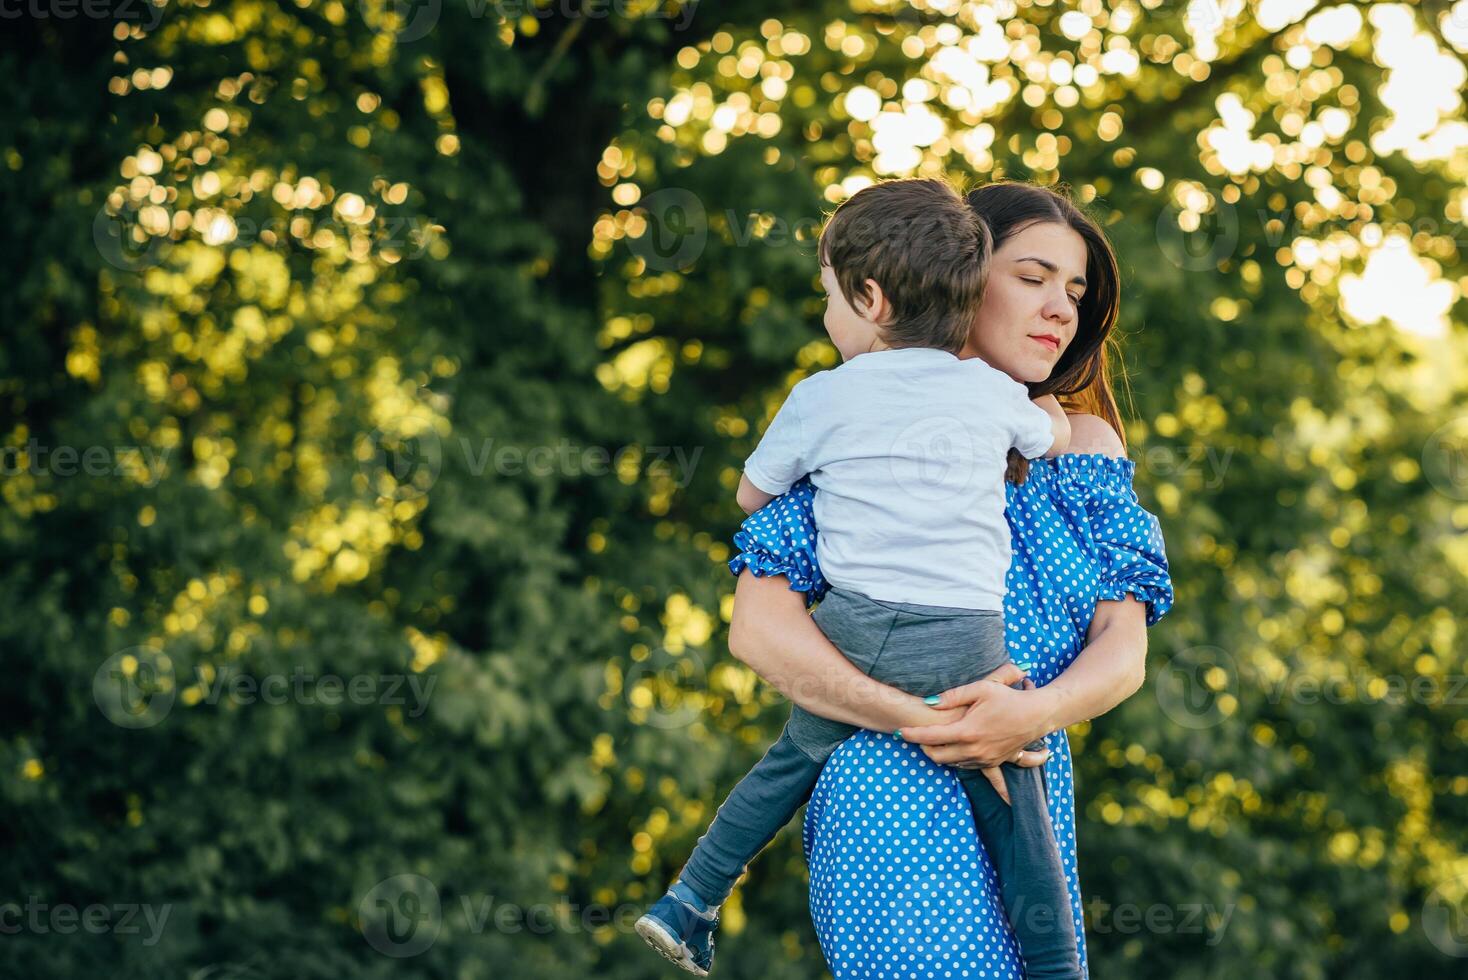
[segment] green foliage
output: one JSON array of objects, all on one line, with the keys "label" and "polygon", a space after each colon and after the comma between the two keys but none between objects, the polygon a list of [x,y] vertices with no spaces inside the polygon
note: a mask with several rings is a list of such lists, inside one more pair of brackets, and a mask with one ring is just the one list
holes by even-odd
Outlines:
[{"label": "green foliage", "polygon": [[[1423,905],[1464,886],[1463,654],[1456,610],[1468,609],[1467,487],[1444,468],[1441,439],[1468,387],[1460,322],[1463,150],[1413,159],[1381,141],[1392,120],[1382,66],[1398,71],[1389,12],[1339,36],[1261,6],[1219,7],[1217,38],[1176,5],[1026,6],[998,17],[919,4],[613,4],[601,18],[528,5],[190,1],[131,16],[7,19],[0,140],[9,288],[0,293],[0,599],[6,733],[0,740],[0,905],[140,907],[135,932],[26,926],[0,944],[4,976],[654,977],[663,968],[624,924],[675,873],[720,800],[778,730],[785,707],[724,653],[736,469],[791,383],[836,361],[820,330],[810,232],[855,180],[914,172],[1066,182],[1109,231],[1123,264],[1124,408],[1143,501],[1164,519],[1179,604],[1153,635],[1149,686],[1109,716],[1074,730],[1093,973],[1177,978],[1370,976],[1455,962],[1430,940]],[[797,826],[759,859],[727,907],[720,975],[775,980],[826,975],[807,912]],[[1384,291],[1370,245],[1401,232],[1429,281],[1378,316],[1351,290]],[[1116,908],[1231,909],[1220,931],[1123,927]],[[431,945],[410,957],[377,902],[407,914],[437,896]],[[1432,7],[1411,12],[1441,57],[1456,62],[1450,16]],[[889,107],[924,105],[910,131],[866,112],[858,85]],[[983,71],[936,57],[974,41]],[[249,685],[271,677],[291,692],[273,704]],[[560,904],[555,929],[516,916]],[[331,698],[328,674],[365,695]],[[1252,112],[1244,137],[1219,133]]]}]

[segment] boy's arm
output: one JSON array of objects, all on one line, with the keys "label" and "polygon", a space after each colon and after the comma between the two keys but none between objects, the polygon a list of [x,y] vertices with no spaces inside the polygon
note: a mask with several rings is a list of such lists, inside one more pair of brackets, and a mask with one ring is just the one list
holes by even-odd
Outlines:
[{"label": "boy's arm", "polygon": [[755,449],[746,460],[736,495],[737,504],[750,515],[784,492],[812,469],[807,456],[800,409],[801,382],[795,386],[766,429]]},{"label": "boy's arm", "polygon": [[1050,419],[1052,432],[1054,440],[1049,450],[1044,453],[1045,458],[1053,458],[1063,454],[1068,450],[1071,440],[1071,426],[1067,415],[1054,395],[1045,395],[1032,400],[1033,404],[1043,410]]},{"label": "boy's arm", "polygon": [[752,514],[775,499],[776,495],[765,492],[754,485],[746,474],[741,474],[739,486],[736,495],[737,502],[746,514]]}]

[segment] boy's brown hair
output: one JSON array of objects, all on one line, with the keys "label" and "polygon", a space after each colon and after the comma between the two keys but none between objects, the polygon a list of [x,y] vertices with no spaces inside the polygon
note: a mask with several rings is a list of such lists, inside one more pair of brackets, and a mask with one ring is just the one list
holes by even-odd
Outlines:
[{"label": "boy's brown hair", "polygon": [[991,237],[984,222],[951,185],[938,179],[889,180],[862,189],[836,209],[821,232],[818,253],[822,265],[830,265],[847,303],[871,302],[865,280],[876,280],[891,306],[891,317],[881,325],[882,340],[893,348],[914,347],[935,348],[956,353],[965,343],[984,295],[992,251]]}]

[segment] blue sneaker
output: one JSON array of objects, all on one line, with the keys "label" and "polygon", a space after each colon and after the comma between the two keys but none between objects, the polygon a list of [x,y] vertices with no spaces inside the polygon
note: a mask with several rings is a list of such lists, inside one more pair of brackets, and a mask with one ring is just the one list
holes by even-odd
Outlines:
[{"label": "blue sneaker", "polygon": [[701,977],[707,976],[712,965],[714,950],[713,932],[720,926],[717,911],[703,911],[703,904],[683,882],[678,882],[650,909],[635,924],[636,933],[666,958],[684,970]]}]

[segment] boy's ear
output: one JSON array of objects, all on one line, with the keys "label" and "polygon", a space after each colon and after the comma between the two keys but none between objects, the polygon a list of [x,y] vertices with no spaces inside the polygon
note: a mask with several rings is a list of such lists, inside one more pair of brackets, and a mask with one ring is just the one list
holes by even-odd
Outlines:
[{"label": "boy's ear", "polygon": [[853,308],[862,318],[877,324],[886,323],[891,311],[890,304],[881,287],[874,279],[868,278],[863,284],[866,291],[866,297],[858,297]]}]

